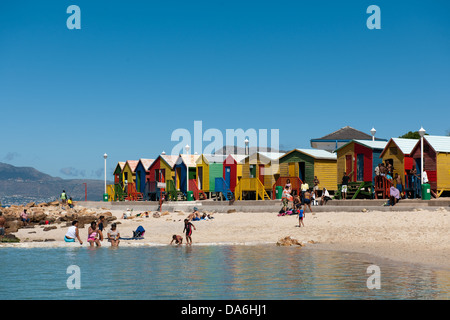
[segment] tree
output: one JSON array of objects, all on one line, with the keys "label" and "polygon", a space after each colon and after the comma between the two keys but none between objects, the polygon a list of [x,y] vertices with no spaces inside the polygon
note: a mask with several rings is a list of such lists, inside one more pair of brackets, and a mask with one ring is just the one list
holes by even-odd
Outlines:
[{"label": "tree", "polygon": [[[415,132],[410,131],[409,132],[401,136],[399,136],[399,138],[412,139],[420,139],[420,135],[418,131],[413,131]],[[430,135],[427,133],[425,133],[425,135]]]}]

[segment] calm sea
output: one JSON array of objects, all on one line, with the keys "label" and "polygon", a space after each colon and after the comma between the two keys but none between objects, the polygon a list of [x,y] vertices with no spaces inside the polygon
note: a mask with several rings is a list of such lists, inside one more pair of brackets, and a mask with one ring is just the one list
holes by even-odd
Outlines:
[{"label": "calm sea", "polygon": [[[203,300],[214,299],[246,300],[317,299],[450,299],[450,271],[432,269],[427,267],[394,262],[360,254],[292,247],[278,247],[274,245],[236,246],[215,245],[207,246],[195,245],[191,247],[181,246],[111,247],[92,248],[82,247],[60,248],[0,248],[0,299],[42,299],[46,300],[99,299]],[[379,289],[368,289],[367,280],[373,274],[366,271],[372,265],[379,266]],[[69,289],[77,284],[79,288]],[[74,271],[68,266],[76,266]]]}]

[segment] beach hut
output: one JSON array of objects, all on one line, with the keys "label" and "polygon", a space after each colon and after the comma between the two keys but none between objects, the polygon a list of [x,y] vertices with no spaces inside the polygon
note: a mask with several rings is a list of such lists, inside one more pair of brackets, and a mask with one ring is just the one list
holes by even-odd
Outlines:
[{"label": "beach hut", "polygon": [[[424,171],[426,171],[432,193],[438,197],[442,195],[442,193],[450,191],[450,136],[443,136],[425,135],[423,139],[423,157],[424,161],[423,165]],[[421,142],[419,140],[411,152],[411,156],[416,164],[417,172],[420,176],[421,170]]]},{"label": "beach hut", "polygon": [[124,186],[123,188],[125,192],[126,190],[127,196],[126,200],[142,200],[142,193],[139,192],[136,187],[136,168],[139,161],[140,160],[127,160],[122,171]]},{"label": "beach hut", "polygon": [[[411,156],[411,152],[419,140],[417,139],[391,138],[386,145],[380,156],[384,164],[390,163],[393,168],[393,178],[397,172],[401,178],[405,193],[410,194],[414,198],[420,194],[420,186],[418,185],[419,179],[410,173],[414,164],[414,160]],[[385,177],[380,176],[375,178],[375,195],[378,199],[378,194],[382,194],[384,199],[389,195],[387,191],[391,184],[387,182]]]},{"label": "beach hut", "polygon": [[[202,190],[198,188],[197,181],[196,162],[200,155],[188,155],[182,154],[178,156],[178,157],[173,167],[175,174],[175,186],[177,190],[180,190],[187,198],[187,191],[192,191],[194,195],[194,200],[199,200],[201,197],[205,199],[206,195]],[[187,178],[189,182],[189,186],[187,186]],[[186,189],[189,188],[189,190]]]},{"label": "beach hut", "polygon": [[148,194],[145,189],[148,189],[147,182],[149,178],[149,168],[152,164],[154,161],[154,159],[139,159],[139,160],[136,166],[135,172],[135,176],[136,190],[141,193],[143,194],[143,197],[146,201],[148,198]]},{"label": "beach hut", "polygon": [[338,197],[341,195],[339,182],[342,181],[343,173],[345,172],[349,174],[352,182],[348,186],[348,196],[355,198],[359,195],[371,198],[373,197],[374,177],[374,173],[375,167],[383,161],[380,157],[381,153],[384,149],[386,147],[387,141],[352,140],[335,151],[337,156],[337,179],[339,192],[338,193]]},{"label": "beach hut", "polygon": [[197,184],[199,189],[205,192],[209,192],[209,198],[211,198],[211,192],[215,192],[215,179],[223,177],[223,164],[225,157],[224,155],[202,154],[196,161],[196,166]]},{"label": "beach hut", "polygon": [[[170,200],[177,200],[177,192],[174,183],[174,172],[173,168],[177,159],[178,159],[178,155],[167,155],[164,153],[158,156],[149,168],[148,179],[147,185],[149,186],[147,191],[151,200],[158,200],[162,192]],[[158,188],[158,181],[166,184],[166,188]]]},{"label": "beach hut", "polygon": [[280,175],[273,187],[273,194],[276,186],[284,187],[288,179],[291,184],[292,190],[299,194],[302,182],[306,182],[311,188],[314,186],[314,178],[316,175],[320,183],[319,184],[319,191],[325,187],[330,191],[337,191],[337,158],[336,154],[324,150],[316,149],[293,149],[279,158],[280,171]]},{"label": "beach hut", "polygon": [[126,193],[124,190],[124,186],[123,169],[125,165],[125,162],[118,162],[113,173],[114,175],[114,186],[113,190],[109,189],[108,193],[112,193],[108,195],[113,199],[111,200],[117,200],[121,201],[125,199],[126,195]]},{"label": "beach hut", "polygon": [[279,176],[279,167],[278,160],[284,153],[272,152],[257,152],[248,156],[243,159],[242,176],[235,188],[235,200],[243,199],[243,197],[254,197],[261,200],[270,199],[270,195],[272,192],[272,188]]},{"label": "beach hut", "polygon": [[222,176],[226,184],[229,188],[231,192],[234,192],[237,183],[242,176],[243,168],[243,160],[248,156],[241,154],[229,154],[225,159],[223,163],[223,171]]}]

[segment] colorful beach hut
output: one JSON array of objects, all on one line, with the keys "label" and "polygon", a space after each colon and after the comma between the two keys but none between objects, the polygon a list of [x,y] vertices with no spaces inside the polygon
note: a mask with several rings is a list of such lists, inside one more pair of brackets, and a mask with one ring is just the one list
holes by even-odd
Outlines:
[{"label": "colorful beach hut", "polygon": [[243,160],[248,156],[241,154],[229,154],[225,159],[223,163],[223,171],[222,176],[226,184],[229,188],[231,192],[234,192],[236,185],[242,176],[243,168]]},{"label": "colorful beach hut", "polygon": [[221,155],[203,154],[196,160],[196,165],[197,185],[199,190],[203,190],[205,192],[209,192],[209,196],[211,199],[211,192],[215,192],[215,179],[223,176],[223,164],[225,156]]},{"label": "colorful beach hut", "polygon": [[340,197],[341,182],[344,172],[349,174],[352,182],[348,186],[348,195],[355,199],[359,195],[371,198],[373,197],[374,177],[374,172],[375,168],[383,160],[379,157],[386,146],[387,142],[383,141],[356,140],[352,140],[336,150],[337,158],[337,179],[339,192],[338,193],[338,197]]},{"label": "colorful beach hut", "polygon": [[336,154],[324,150],[316,149],[293,149],[279,158],[280,171],[280,175],[273,187],[273,194],[274,196],[276,186],[284,187],[286,184],[288,179],[291,184],[292,190],[299,194],[302,182],[306,182],[311,188],[314,186],[314,176],[318,177],[320,191],[325,187],[330,191],[337,191],[337,158]]},{"label": "colorful beach hut", "polygon": [[[424,171],[426,171],[432,193],[433,193],[438,197],[442,195],[442,193],[450,191],[450,136],[443,136],[425,135],[423,139],[423,157],[424,161],[423,165]],[[411,152],[411,156],[416,164],[417,172],[420,176],[421,170],[421,142],[419,140]]]},{"label": "colorful beach hut", "polygon": [[254,197],[256,199],[262,199],[260,200],[270,199],[270,195],[272,192],[273,185],[279,176],[279,167],[278,160],[284,153],[270,152],[256,152],[243,159],[242,177],[237,184],[235,188],[235,200],[242,200],[243,197],[248,198]]},{"label": "colorful beach hut", "polygon": [[[173,168],[178,158],[178,155],[168,155],[164,153],[158,156],[149,168],[148,179],[147,185],[149,186],[147,191],[151,200],[158,200],[162,192],[169,200],[177,200],[177,191],[174,184],[174,172]],[[166,188],[158,188],[158,181],[166,184]]]},{"label": "colorful beach hut", "polygon": [[[206,195],[198,187],[197,183],[196,168],[196,162],[200,155],[188,155],[182,154],[178,156],[173,168],[175,175],[175,185],[176,189],[180,191],[187,197],[187,191],[191,191],[194,193],[194,197],[197,201],[200,197],[200,193],[206,199]],[[187,186],[187,178],[189,182],[189,186]],[[189,190],[186,189],[189,188]]]},{"label": "colorful beach hut", "polygon": [[[410,173],[414,164],[414,160],[411,156],[411,152],[419,140],[417,139],[391,138],[386,145],[380,156],[385,164],[390,163],[393,168],[393,178],[397,172],[401,178],[405,193],[410,195],[415,198],[420,195],[420,190],[419,179]],[[391,185],[385,177],[380,176],[375,178],[375,197],[377,198],[380,193],[384,199],[389,195],[388,191]]]},{"label": "colorful beach hut", "polygon": [[136,188],[137,192],[139,192],[143,194],[143,199],[146,200],[148,199],[148,192],[146,192],[146,189],[148,189],[147,183],[149,176],[149,169],[152,164],[154,161],[154,159],[139,159],[139,160],[136,166],[135,173],[135,178]]},{"label": "colorful beach hut", "polygon": [[108,187],[108,195],[110,200],[113,201],[120,201],[124,200],[127,195],[124,189],[124,183],[123,170],[126,162],[118,162],[113,173],[114,175],[114,186]]},{"label": "colorful beach hut", "polygon": [[139,161],[140,160],[127,160],[122,171],[124,187],[123,188],[127,195],[126,199],[129,200],[142,200],[142,193],[139,192],[136,187],[136,168]]}]

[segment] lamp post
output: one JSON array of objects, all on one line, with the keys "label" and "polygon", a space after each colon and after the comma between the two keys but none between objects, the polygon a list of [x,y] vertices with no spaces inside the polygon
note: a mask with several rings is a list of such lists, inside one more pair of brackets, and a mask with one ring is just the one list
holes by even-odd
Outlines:
[{"label": "lamp post", "polygon": [[[187,186],[186,193],[186,200],[188,199],[189,183],[189,172],[188,159],[186,159],[187,163],[186,161],[186,188]],[[185,146],[186,154],[188,156],[189,156],[189,152],[190,146],[188,145]]]},{"label": "lamp post", "polygon": [[374,128],[373,127],[370,131],[372,135],[372,141],[375,141],[375,137],[376,129]]},{"label": "lamp post", "polygon": [[425,129],[424,130],[422,126],[420,130],[419,129],[419,134],[421,138],[420,137],[421,141],[421,184],[423,184],[423,174],[424,164],[423,147],[424,149],[423,142],[423,138],[426,132]]},{"label": "lamp post", "polygon": [[107,155],[105,152],[104,157],[104,194],[107,194],[107,187],[106,183],[107,179],[106,174],[106,163]]},{"label": "lamp post", "polygon": [[249,141],[247,137],[244,142],[245,142],[245,155],[249,154],[248,153],[247,149],[248,147]]}]

